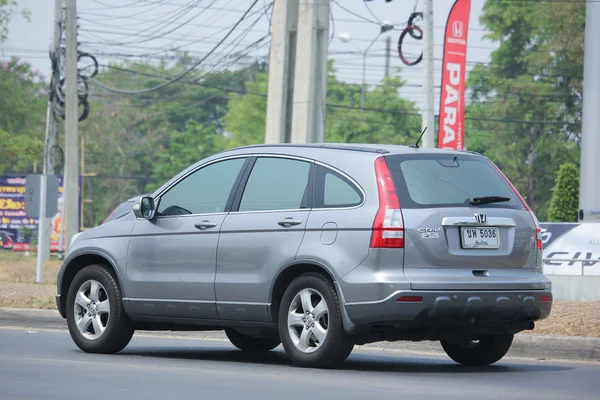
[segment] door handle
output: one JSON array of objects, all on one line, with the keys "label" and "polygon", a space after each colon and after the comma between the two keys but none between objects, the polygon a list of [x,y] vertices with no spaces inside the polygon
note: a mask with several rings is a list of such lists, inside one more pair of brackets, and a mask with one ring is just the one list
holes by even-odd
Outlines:
[{"label": "door handle", "polygon": [[299,225],[303,222],[301,220],[297,220],[291,217],[288,217],[283,220],[278,222],[278,226],[279,225],[283,227],[289,227],[297,225]]},{"label": "door handle", "polygon": [[205,220],[193,225],[196,226],[194,227],[200,230],[203,230],[216,227],[217,225],[216,223]]}]

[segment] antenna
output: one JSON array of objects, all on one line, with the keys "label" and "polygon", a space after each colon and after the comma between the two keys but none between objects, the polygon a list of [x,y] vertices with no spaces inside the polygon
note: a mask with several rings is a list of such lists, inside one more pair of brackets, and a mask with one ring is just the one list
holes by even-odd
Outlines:
[{"label": "antenna", "polygon": [[425,127],[422,132],[421,134],[415,143],[409,146],[411,148],[419,148],[419,143],[424,135],[427,129],[427,127]]}]

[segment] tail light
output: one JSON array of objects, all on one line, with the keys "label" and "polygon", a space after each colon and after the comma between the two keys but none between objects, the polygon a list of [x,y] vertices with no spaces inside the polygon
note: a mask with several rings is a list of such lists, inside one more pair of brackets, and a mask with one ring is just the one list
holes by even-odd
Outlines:
[{"label": "tail light", "polygon": [[370,246],[373,248],[404,248],[404,229],[403,218],[393,181],[388,167],[384,157],[381,157],[375,160],[375,169],[378,189],[379,201],[379,208],[374,221],[373,226]]},{"label": "tail light", "polygon": [[399,302],[416,303],[422,303],[423,301],[423,297],[421,296],[401,296],[395,301]]},{"label": "tail light", "polygon": [[525,200],[518,191],[512,183],[498,167],[493,163],[492,164],[509,185],[513,191],[518,197],[526,209],[529,213],[534,223],[536,231],[536,248],[539,250],[543,250],[543,246],[542,237],[541,227],[537,218]]},{"label": "tail light", "polygon": [[540,301],[543,302],[552,302],[552,296],[550,295],[544,295],[540,297]]}]

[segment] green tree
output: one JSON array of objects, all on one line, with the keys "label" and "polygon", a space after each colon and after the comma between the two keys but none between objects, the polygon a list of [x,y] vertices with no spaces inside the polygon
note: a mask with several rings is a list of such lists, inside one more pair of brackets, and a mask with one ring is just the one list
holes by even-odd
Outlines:
[{"label": "green tree", "polygon": [[41,166],[43,145],[46,96],[43,94],[44,83],[40,75],[32,71],[30,65],[14,58],[0,64],[0,132],[2,148],[2,157],[0,157],[0,173],[28,173],[34,171],[34,164]]},{"label": "green tree", "polygon": [[232,93],[229,100],[228,111],[223,120],[226,131],[231,133],[236,142],[242,145],[258,144],[264,142],[266,124],[267,96],[268,77],[267,73],[257,73],[254,81],[247,82],[244,93]]},{"label": "green tree", "polygon": [[[398,76],[386,79],[378,86],[366,94],[365,110],[360,110],[361,86],[338,81],[335,74],[334,61],[330,59],[327,88],[327,103],[324,110],[326,122],[325,142],[374,143],[407,144],[415,141],[420,132],[420,118],[414,104],[400,97],[397,93],[404,83]],[[225,129],[233,134],[236,141],[241,144],[264,143],[268,76],[264,73],[257,73],[255,82],[248,82],[246,86],[247,92],[243,94],[232,94],[229,106],[229,111],[224,119]]]},{"label": "green tree", "polygon": [[519,189],[541,220],[546,218],[555,175],[560,164],[577,161],[579,153],[582,87],[583,37],[585,2],[518,2],[507,0],[494,0],[485,2],[481,19],[482,24],[490,30],[488,38],[499,43],[499,48],[491,54],[491,63],[476,65],[470,73],[467,84],[470,91],[470,101],[467,108],[466,143],[469,150],[481,152],[495,161]]},{"label": "green tree", "polygon": [[548,212],[548,220],[551,222],[576,222],[579,205],[579,170],[575,164],[567,163],[561,165],[558,172],[555,185],[553,189]]},{"label": "green tree", "polygon": [[33,139],[25,135],[11,135],[0,127],[0,138],[2,157],[0,157],[0,175],[9,172],[28,172],[32,170],[33,161],[40,159],[40,155],[43,150],[43,143],[39,140]]}]

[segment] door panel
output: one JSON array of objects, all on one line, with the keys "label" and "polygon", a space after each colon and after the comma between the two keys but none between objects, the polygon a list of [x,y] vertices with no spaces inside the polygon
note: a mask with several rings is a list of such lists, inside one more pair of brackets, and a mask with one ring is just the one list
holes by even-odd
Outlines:
[{"label": "door panel", "polygon": [[280,157],[258,157],[246,182],[239,185],[244,190],[236,196],[238,204],[234,204],[232,212],[225,219],[221,232],[217,257],[217,272],[215,282],[215,290],[219,318],[231,320],[269,321],[269,294],[274,277],[280,267],[294,260],[303,238],[310,207],[312,163],[307,161]]},{"label": "door panel", "polygon": [[246,158],[233,158],[206,165],[188,175],[158,197],[156,217],[153,221],[139,220],[135,225],[130,242],[127,263],[127,274],[131,287],[129,293],[131,306],[135,314],[153,316],[208,319],[217,318],[214,284],[219,233],[235,191],[243,173]]},{"label": "door panel", "polygon": [[[270,291],[274,274],[278,271],[280,266],[294,260],[303,238],[309,210],[302,211],[290,211],[251,213],[232,213],[227,216],[222,226],[217,258],[218,268],[215,285],[219,316],[223,319],[269,321],[268,308]],[[281,226],[279,222],[285,222],[287,218],[301,223],[291,226]]]},{"label": "door panel", "polygon": [[[209,214],[194,216],[184,216],[176,218],[160,218],[155,221],[138,221],[132,233],[128,258],[127,276],[131,286],[130,295],[133,312],[140,315],[192,318],[217,318],[214,291],[214,282],[218,237],[220,229],[226,214]],[[201,230],[194,225],[209,221],[214,227]]]}]

